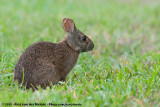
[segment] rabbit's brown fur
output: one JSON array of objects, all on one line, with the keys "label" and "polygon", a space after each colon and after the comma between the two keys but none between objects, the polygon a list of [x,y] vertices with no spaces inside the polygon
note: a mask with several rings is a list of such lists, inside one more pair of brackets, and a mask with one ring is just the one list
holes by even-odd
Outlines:
[{"label": "rabbit's brown fur", "polygon": [[64,18],[63,21],[63,28],[66,33],[66,35],[62,41],[58,43],[45,42],[41,42],[35,43],[28,47],[23,53],[17,63],[15,67],[15,71],[14,80],[18,80],[18,83],[22,83],[23,80],[23,85],[26,85],[26,88],[34,88],[36,89],[39,85],[43,88],[45,88],[51,84],[49,83],[55,84],[59,82],[60,81],[65,81],[68,74],[77,62],[79,54],[83,52],[91,51],[93,49],[94,45],[91,40],[78,30],[77,30],[75,25],[73,21],[72,20],[68,18]]}]

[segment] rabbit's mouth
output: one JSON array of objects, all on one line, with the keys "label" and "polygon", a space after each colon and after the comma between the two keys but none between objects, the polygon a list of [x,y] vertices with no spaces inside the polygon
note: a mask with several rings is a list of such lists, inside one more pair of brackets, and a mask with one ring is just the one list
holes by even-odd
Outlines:
[{"label": "rabbit's mouth", "polygon": [[89,44],[88,51],[92,51],[94,47],[94,44],[91,44],[90,46]]},{"label": "rabbit's mouth", "polygon": [[82,52],[88,52],[93,50],[94,46],[94,44],[91,44],[90,46],[89,44],[87,48],[79,48],[75,50],[77,50],[81,53]]},{"label": "rabbit's mouth", "polygon": [[88,52],[93,50],[94,46],[94,44],[92,44],[88,46],[87,49],[81,49],[81,52]]}]

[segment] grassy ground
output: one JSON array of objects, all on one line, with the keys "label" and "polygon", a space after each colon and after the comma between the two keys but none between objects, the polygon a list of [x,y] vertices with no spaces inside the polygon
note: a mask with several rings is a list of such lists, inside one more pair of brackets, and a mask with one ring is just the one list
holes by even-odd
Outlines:
[{"label": "grassy ground", "polygon": [[[25,104],[34,103],[72,104],[75,103],[90,107],[99,106],[151,106],[160,106],[160,31],[160,2],[157,0],[92,0],[85,0],[78,1],[72,0],[67,1],[65,0],[34,0],[30,1],[26,0],[1,0],[0,3],[0,106],[4,103],[27,103]],[[61,82],[59,85],[55,85],[52,89],[41,90],[33,92],[31,90],[19,89],[17,85],[13,80],[15,64],[22,52],[31,44],[38,41],[46,41],[57,42],[61,40],[65,34],[62,28],[62,19],[65,17],[69,17],[74,20],[78,28],[90,37],[95,44],[95,48],[92,52],[81,54],[78,63],[69,75],[66,83]]]}]

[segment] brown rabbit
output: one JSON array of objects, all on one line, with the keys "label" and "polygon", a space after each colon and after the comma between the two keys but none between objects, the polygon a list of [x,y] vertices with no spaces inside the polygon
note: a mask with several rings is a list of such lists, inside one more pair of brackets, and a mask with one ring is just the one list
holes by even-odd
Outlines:
[{"label": "brown rabbit", "polygon": [[45,88],[51,84],[49,83],[55,84],[59,82],[60,81],[65,81],[68,74],[77,62],[79,54],[82,52],[86,52],[90,51],[94,48],[94,44],[93,43],[87,36],[77,29],[73,21],[74,20],[72,20],[68,18],[64,18],[63,21],[63,28],[66,33],[66,35],[62,41],[58,43],[45,42],[41,42],[35,43],[28,47],[23,53],[17,63],[15,67],[15,71],[14,80],[18,80],[18,84],[23,83],[22,85],[26,85],[27,89],[31,88],[36,89],[39,85],[43,88]]}]

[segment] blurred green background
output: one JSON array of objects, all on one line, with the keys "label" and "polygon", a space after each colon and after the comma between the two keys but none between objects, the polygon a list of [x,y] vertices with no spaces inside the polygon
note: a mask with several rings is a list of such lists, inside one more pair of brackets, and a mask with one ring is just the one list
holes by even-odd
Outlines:
[{"label": "blurred green background", "polygon": [[[160,87],[159,71],[160,57],[159,53],[160,49],[160,0],[0,0],[0,76],[0,103],[5,102],[21,102],[25,103],[30,102],[51,102],[62,103],[66,102],[71,103],[75,102],[80,103],[84,106],[127,106],[131,105],[136,106],[160,106]],[[65,33],[62,28],[62,20],[66,17],[73,19],[78,29],[79,29],[93,40],[95,47],[93,51],[89,53],[85,53],[81,55],[77,64],[68,77],[67,82],[62,85],[58,85],[53,88],[46,91],[35,92],[18,89],[16,85],[13,81],[13,73],[16,62],[24,50],[31,44],[40,41],[58,42],[64,37]]]},{"label": "blurred green background", "polygon": [[78,1],[68,0],[70,1],[61,0],[57,1],[53,0],[37,0],[31,1],[23,0],[21,1],[17,0],[11,1],[1,0],[0,5],[0,48],[7,47],[22,49],[22,47],[26,47],[30,44],[39,41],[49,41],[56,42],[61,40],[65,34],[62,28],[62,18],[67,17],[72,18],[75,22],[78,28],[87,35],[92,38],[95,43],[95,53],[99,55],[109,53],[109,55],[117,55],[139,53],[143,53],[147,51],[154,50],[158,51],[160,46],[160,29],[160,7],[159,9],[160,4],[159,0],[122,0],[90,0],[86,1],[84,0]]}]

